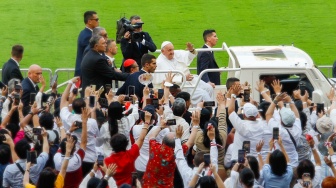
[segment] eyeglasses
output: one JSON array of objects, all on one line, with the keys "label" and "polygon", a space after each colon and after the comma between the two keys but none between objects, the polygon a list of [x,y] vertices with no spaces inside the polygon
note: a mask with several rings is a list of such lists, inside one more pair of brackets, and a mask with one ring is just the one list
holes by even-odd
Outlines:
[{"label": "eyeglasses", "polygon": [[96,19],[89,19],[92,20],[99,21],[99,18],[94,18]]}]

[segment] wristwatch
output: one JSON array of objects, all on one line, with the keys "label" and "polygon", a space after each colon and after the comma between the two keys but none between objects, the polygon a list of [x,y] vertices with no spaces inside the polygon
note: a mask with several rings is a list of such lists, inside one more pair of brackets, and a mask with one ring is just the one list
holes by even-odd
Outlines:
[{"label": "wristwatch", "polygon": [[274,99],[273,102],[276,106],[278,103],[278,101]]},{"label": "wristwatch", "polygon": [[231,94],[231,98],[235,98],[236,100],[236,95],[235,94]]}]

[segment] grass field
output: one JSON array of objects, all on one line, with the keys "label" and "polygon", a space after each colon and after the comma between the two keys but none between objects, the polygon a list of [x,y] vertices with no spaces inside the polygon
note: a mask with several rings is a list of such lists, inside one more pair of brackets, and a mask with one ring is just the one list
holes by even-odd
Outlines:
[{"label": "grass field", "polygon": [[[293,44],[308,53],[318,65],[331,65],[336,58],[335,51],[336,38],[335,34],[336,24],[335,20],[336,1],[326,0],[239,0],[235,1],[221,0],[208,1],[194,0],[151,1],[147,0],[135,1],[100,1],[78,0],[25,0],[1,0],[0,14],[1,34],[0,62],[6,62],[10,56],[11,46],[18,43],[23,44],[25,48],[24,58],[21,64],[22,69],[34,63],[53,70],[60,68],[74,68],[77,36],[84,27],[83,14],[86,10],[94,10],[98,12],[101,26],[107,29],[110,38],[115,38],[116,22],[124,13],[128,17],[134,14],[140,15],[145,23],[144,30],[150,33],[158,48],[165,39],[174,42],[176,49],[184,49],[187,41],[192,42],[196,48],[203,46],[202,35],[203,30],[209,28],[215,28],[219,37],[218,48],[224,40],[229,46],[246,45],[289,45]],[[228,61],[226,54],[217,52],[216,57],[220,66],[226,66]],[[116,60],[120,64],[122,57],[120,49]],[[192,66],[197,66],[194,61]]]}]

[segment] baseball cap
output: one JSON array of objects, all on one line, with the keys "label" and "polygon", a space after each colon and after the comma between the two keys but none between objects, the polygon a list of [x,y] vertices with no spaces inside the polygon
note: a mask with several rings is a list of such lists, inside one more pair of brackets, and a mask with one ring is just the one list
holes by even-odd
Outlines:
[{"label": "baseball cap", "polygon": [[316,128],[319,133],[322,134],[328,132],[332,132],[333,130],[333,124],[330,118],[324,115],[325,116],[323,116],[317,120],[316,124]]},{"label": "baseball cap", "polygon": [[258,115],[258,111],[257,107],[250,103],[246,103],[243,107],[244,115],[247,117],[256,117]]},{"label": "baseball cap", "polygon": [[131,59],[126,59],[123,64],[124,67],[126,68],[134,64],[135,62],[135,60]]},{"label": "baseball cap", "polygon": [[292,127],[295,121],[295,117],[296,118],[294,113],[291,109],[284,107],[280,110],[281,120],[283,123],[285,127]]},{"label": "baseball cap", "polygon": [[171,44],[173,44],[169,41],[164,41],[161,46],[161,51],[166,45]]}]

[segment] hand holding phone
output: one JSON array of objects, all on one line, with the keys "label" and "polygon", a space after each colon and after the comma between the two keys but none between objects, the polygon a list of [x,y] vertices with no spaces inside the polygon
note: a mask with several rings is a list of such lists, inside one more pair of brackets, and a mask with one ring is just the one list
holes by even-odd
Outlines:
[{"label": "hand holding phone", "polygon": [[93,108],[95,105],[95,96],[90,96],[89,99],[89,107]]},{"label": "hand holding phone", "polygon": [[242,150],[243,149],[247,152],[245,153],[250,153],[250,141],[243,141],[243,146]]},{"label": "hand holding phone", "polygon": [[75,122],[76,127],[78,127],[78,129],[82,129],[82,122],[76,121]]},{"label": "hand holding phone", "polygon": [[245,163],[245,155],[246,151],[243,149],[239,150],[238,151],[238,163],[243,164]]},{"label": "hand holding phone", "polygon": [[204,164],[205,166],[209,166],[211,162],[210,158],[210,154],[205,154],[203,155],[204,159]]},{"label": "hand holding phone", "polygon": [[166,123],[167,127],[168,126],[176,125],[176,120],[174,119],[168,119]]},{"label": "hand holding phone", "polygon": [[42,134],[42,129],[40,128],[35,128],[34,126],[33,131],[34,136],[35,135],[39,135],[38,136]]},{"label": "hand holding phone", "polygon": [[104,166],[104,156],[102,155],[98,155],[97,162],[98,165],[100,166]]},{"label": "hand holding phone", "polygon": [[27,162],[30,162],[32,164],[37,164],[37,160],[35,159],[37,159],[37,155],[36,151],[27,151]]},{"label": "hand holding phone", "polygon": [[204,101],[203,104],[204,107],[211,107],[215,106],[215,101]]},{"label": "hand holding phone", "polygon": [[279,138],[279,127],[274,127],[273,130],[273,140],[278,140]]}]

